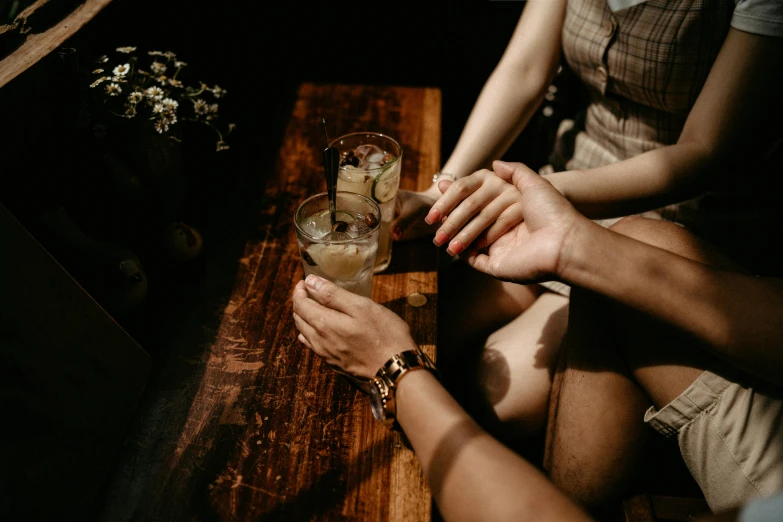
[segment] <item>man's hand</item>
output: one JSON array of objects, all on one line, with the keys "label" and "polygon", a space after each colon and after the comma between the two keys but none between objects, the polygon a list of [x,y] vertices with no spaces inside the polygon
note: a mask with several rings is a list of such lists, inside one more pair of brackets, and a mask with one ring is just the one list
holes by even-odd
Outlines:
[{"label": "man's hand", "polygon": [[[494,188],[487,193],[496,195],[490,205],[499,200],[494,212],[486,212],[486,216],[509,214],[509,219],[489,222],[480,214],[469,221],[464,220],[466,215],[475,215],[472,205],[465,197],[459,197],[463,192],[457,187],[455,198],[450,193],[453,185],[445,191],[443,198],[448,198],[443,209],[451,209],[443,224],[447,229],[456,231],[456,238],[467,228],[466,237],[476,236],[472,244],[461,257],[476,269],[502,280],[528,284],[557,279],[558,265],[566,252],[566,239],[578,229],[591,222],[576,211],[563,195],[546,180],[521,163],[509,163],[496,160],[493,165],[494,172],[483,171],[482,179],[487,180],[491,175],[497,178],[486,183]],[[449,223],[453,218],[459,225],[453,226]],[[481,234],[475,235],[477,230],[481,230]],[[466,203],[469,208],[461,209]],[[505,205],[504,210],[495,212]],[[512,189],[517,195],[510,194]]]},{"label": "man's hand", "polygon": [[305,281],[298,282],[293,293],[293,315],[299,334],[298,339],[327,363],[357,377],[370,378],[395,354],[417,347],[410,334],[408,325],[392,311],[368,298],[354,294],[320,277],[309,275]]}]

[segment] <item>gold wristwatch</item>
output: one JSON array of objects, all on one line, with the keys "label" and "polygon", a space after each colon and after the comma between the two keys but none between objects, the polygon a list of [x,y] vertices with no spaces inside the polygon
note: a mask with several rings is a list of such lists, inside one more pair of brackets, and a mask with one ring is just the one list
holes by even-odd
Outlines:
[{"label": "gold wristwatch", "polygon": [[373,416],[381,423],[396,428],[396,414],[395,389],[400,379],[409,372],[419,369],[427,369],[437,377],[439,377],[436,367],[430,358],[420,349],[403,351],[389,359],[370,381],[369,395]]}]

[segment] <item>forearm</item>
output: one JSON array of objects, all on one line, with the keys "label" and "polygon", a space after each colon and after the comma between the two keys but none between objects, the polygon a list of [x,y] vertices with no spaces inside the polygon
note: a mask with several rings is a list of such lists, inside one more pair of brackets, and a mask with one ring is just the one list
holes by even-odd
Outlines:
[{"label": "forearm", "polygon": [[780,386],[783,373],[783,350],[779,347],[783,334],[783,279],[765,279],[713,268],[627,237],[585,220],[578,232],[571,233],[558,270],[562,280],[601,294],[660,319],[693,336],[716,356]]},{"label": "forearm", "polygon": [[590,520],[577,506],[556,489],[542,473],[481,429],[428,371],[414,371],[400,380],[396,395],[398,420],[416,453],[421,463],[435,500],[445,520],[452,522],[465,520],[472,522],[534,519],[543,521]]},{"label": "forearm", "polygon": [[608,166],[581,171],[555,173],[547,177],[578,209],[591,218],[613,217],[633,214],[692,198],[708,191],[725,177],[747,169],[753,158],[766,154],[777,135],[766,130],[770,125],[776,126],[782,109],[778,83],[769,79],[769,71],[778,71],[783,65],[783,39],[754,35],[730,28],[725,42],[695,103],[689,114],[677,143],[650,151]]},{"label": "forearm", "polygon": [[453,151],[442,170],[461,177],[490,166],[492,161],[500,158],[522,131],[541,103],[548,87],[555,77],[560,60],[562,27],[566,6],[565,0],[528,0],[523,8],[523,12],[503,55],[481,92]]},{"label": "forearm", "polygon": [[543,99],[547,85],[544,81],[536,83],[516,74],[514,70],[498,68],[487,81],[473,108],[455,147],[442,170],[453,174],[458,178],[490,166],[492,161],[501,157],[519,135],[537,109]]},{"label": "forearm", "polygon": [[718,170],[719,160],[708,153],[703,146],[688,142],[655,149],[626,160],[605,166],[586,170],[572,170],[549,174],[545,177],[583,214],[592,219],[616,217],[640,213],[691,198],[706,192],[720,174]]}]

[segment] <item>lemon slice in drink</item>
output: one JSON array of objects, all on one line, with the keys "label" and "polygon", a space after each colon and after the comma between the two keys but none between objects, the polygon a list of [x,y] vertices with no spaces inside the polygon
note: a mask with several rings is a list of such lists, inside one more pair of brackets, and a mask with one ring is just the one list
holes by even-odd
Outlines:
[{"label": "lemon slice in drink", "polygon": [[379,203],[384,203],[393,199],[396,195],[399,183],[398,169],[395,168],[396,162],[376,176],[373,181],[371,193],[373,199]]},{"label": "lemon slice in drink", "polygon": [[313,244],[308,247],[307,252],[316,264],[329,278],[340,280],[345,280],[353,278],[362,268],[369,257],[375,254],[376,246],[360,246],[349,244]]}]

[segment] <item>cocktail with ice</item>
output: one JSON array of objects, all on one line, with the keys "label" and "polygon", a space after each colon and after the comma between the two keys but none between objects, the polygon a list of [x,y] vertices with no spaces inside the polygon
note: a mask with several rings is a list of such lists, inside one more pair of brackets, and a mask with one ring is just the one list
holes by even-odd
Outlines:
[{"label": "cocktail with ice", "polygon": [[399,186],[403,151],[398,142],[387,135],[373,132],[359,132],[341,136],[332,141],[329,145],[338,149],[340,156],[337,184],[337,190],[353,192],[364,195],[377,203],[380,209],[380,233],[374,269],[376,273],[386,269],[391,261],[392,245],[390,226],[394,216],[396,196]]},{"label": "cocktail with ice", "polygon": [[[299,249],[305,275],[313,274],[321,276],[354,293],[371,298],[372,288],[372,278],[378,246],[381,209],[373,200],[360,194],[338,191],[336,195],[336,223],[332,226],[327,193],[323,193],[312,196],[301,203],[295,214],[295,225]],[[330,233],[337,230],[347,235],[345,239],[330,239]]]}]

